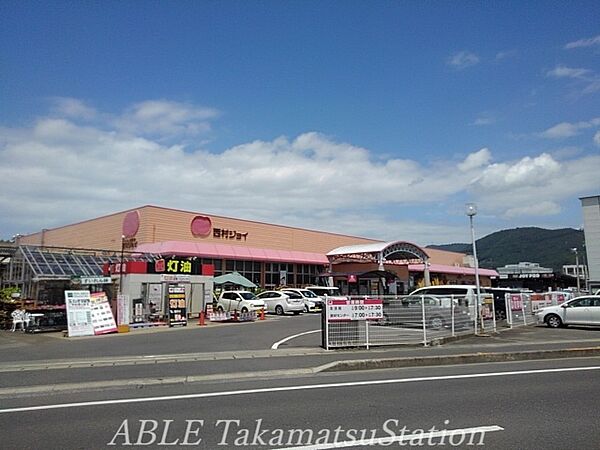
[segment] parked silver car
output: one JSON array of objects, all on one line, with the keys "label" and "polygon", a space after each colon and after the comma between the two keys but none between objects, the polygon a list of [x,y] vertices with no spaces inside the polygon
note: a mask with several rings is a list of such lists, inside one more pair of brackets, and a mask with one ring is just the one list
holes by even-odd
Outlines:
[{"label": "parked silver car", "polygon": [[265,291],[257,295],[258,298],[264,301],[266,312],[282,315],[286,313],[300,314],[304,309],[303,297],[297,293],[276,291],[271,290],[269,291]]},{"label": "parked silver car", "polygon": [[545,324],[549,327],[556,328],[563,326],[572,325],[600,326],[600,295],[590,295],[586,296],[580,296],[556,306],[541,308],[536,314],[536,319],[538,324]]}]

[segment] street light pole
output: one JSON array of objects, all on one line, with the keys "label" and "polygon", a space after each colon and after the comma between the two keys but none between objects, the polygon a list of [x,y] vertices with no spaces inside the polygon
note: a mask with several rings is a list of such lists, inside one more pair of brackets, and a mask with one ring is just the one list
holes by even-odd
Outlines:
[{"label": "street light pole", "polygon": [[121,235],[121,250],[120,255],[119,284],[119,288],[118,293],[122,295],[123,274],[123,267],[124,251],[124,247],[125,235]]},{"label": "street light pole", "polygon": [[478,330],[480,295],[480,290],[479,269],[476,246],[474,227],[473,218],[477,213],[477,208],[476,204],[472,203],[466,203],[466,213],[470,220],[470,225],[473,255],[474,259],[475,269],[476,293],[475,310],[475,334],[478,334]]}]

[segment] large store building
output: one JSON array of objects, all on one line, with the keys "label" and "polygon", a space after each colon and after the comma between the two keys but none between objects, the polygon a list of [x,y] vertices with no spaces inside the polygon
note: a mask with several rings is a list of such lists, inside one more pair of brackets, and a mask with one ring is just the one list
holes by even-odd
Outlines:
[{"label": "large store building", "polygon": [[[220,275],[236,271],[263,288],[273,288],[281,286],[303,286],[311,284],[332,284],[341,288],[342,292],[353,294],[382,293],[405,293],[422,284],[474,284],[475,271],[472,265],[472,257],[464,254],[421,248],[405,241],[383,242],[372,239],[265,223],[146,205],[141,207],[20,237],[20,246],[35,246],[36,250],[56,248],[102,251],[112,263],[121,251],[128,257],[144,256],[148,260],[159,258],[182,258],[194,261],[195,267],[200,267],[198,275]],[[482,284],[489,285],[491,276],[497,275],[495,271],[480,269]]]}]

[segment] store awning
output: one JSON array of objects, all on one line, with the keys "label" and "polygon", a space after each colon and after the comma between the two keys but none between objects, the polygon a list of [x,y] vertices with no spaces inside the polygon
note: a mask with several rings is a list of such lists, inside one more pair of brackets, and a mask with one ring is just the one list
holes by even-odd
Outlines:
[{"label": "store awning", "polygon": [[416,245],[405,241],[393,241],[389,242],[380,242],[339,247],[328,252],[327,255],[331,262],[336,262],[346,260],[353,260],[377,262],[381,264],[386,262],[420,260],[427,261],[430,257],[423,249]]},{"label": "store awning", "polygon": [[237,245],[205,243],[180,241],[166,241],[158,243],[142,244],[135,249],[136,252],[158,254],[165,256],[169,255],[186,256],[192,256],[223,259],[281,262],[308,264],[328,264],[328,259],[324,254],[287,250],[280,250],[256,248]]},{"label": "store awning", "polygon": [[[437,264],[429,264],[429,272],[433,274],[434,273],[452,274],[461,275],[475,275],[475,269],[470,267],[456,266],[452,266]],[[484,276],[498,276],[498,274],[495,270],[478,268],[479,275]],[[424,264],[409,264],[408,268],[410,272],[424,272]]]}]

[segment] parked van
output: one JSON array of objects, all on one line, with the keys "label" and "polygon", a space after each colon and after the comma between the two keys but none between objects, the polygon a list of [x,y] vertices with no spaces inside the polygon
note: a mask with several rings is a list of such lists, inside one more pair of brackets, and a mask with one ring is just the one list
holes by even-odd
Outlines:
[{"label": "parked van", "polygon": [[346,297],[341,295],[339,288],[335,287],[323,286],[307,286],[304,288],[311,291],[321,298],[321,300],[326,301],[327,298],[346,299]]},{"label": "parked van", "polygon": [[[411,293],[411,297],[422,295],[429,295],[441,298],[450,298],[457,302],[458,305],[468,308],[470,316],[475,317],[475,301],[477,289],[475,285],[439,285],[435,286],[430,286],[417,289]],[[480,287],[480,304],[484,304],[493,302],[493,294],[484,292],[486,288]]]}]

